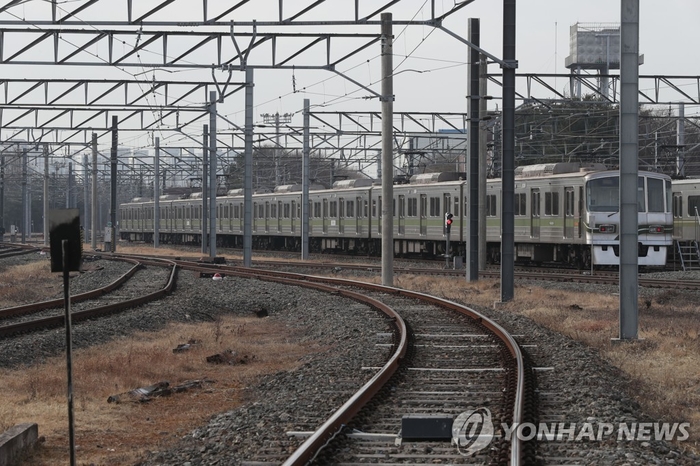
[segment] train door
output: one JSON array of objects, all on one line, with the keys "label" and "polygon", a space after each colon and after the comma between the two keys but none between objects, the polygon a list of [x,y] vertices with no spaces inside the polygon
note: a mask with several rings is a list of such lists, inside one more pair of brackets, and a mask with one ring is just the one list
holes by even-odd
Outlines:
[{"label": "train door", "polygon": [[378,195],[377,204],[377,231],[378,235],[381,235],[382,231],[382,197]]},{"label": "train door", "polygon": [[329,216],[329,210],[328,201],[327,199],[323,199],[322,210],[322,232],[325,234],[329,233],[328,232]]},{"label": "train door", "polygon": [[338,203],[338,234],[344,234],[345,230],[345,226],[346,204],[344,198],[339,198]]},{"label": "train door", "polygon": [[269,229],[270,211],[270,202],[266,200],[264,207],[264,229],[265,233],[269,233]]},{"label": "train door", "polygon": [[427,236],[427,195],[421,193],[420,197],[419,214],[419,231],[421,236]]},{"label": "train door", "polygon": [[679,238],[683,237],[682,233],[683,225],[683,199],[681,193],[673,193],[673,203],[672,207],[673,215],[673,233],[674,238]]},{"label": "train door", "polygon": [[540,192],[539,188],[534,188],[536,189],[531,189],[531,227],[530,236],[535,239],[539,238],[540,234]]},{"label": "train door", "polygon": [[402,235],[405,234],[405,195],[399,195],[398,201],[398,214],[397,218],[398,226],[398,234]]},{"label": "train door", "polygon": [[[278,201],[277,206],[277,230],[278,232],[282,232],[283,212],[283,205],[282,201]],[[287,203],[286,207],[289,208],[289,206]]]},{"label": "train door", "polygon": [[346,218],[348,219],[345,226],[348,228],[347,233],[353,234],[357,234],[357,224],[355,208],[355,200],[351,199],[346,201]]},{"label": "train door", "polygon": [[362,211],[363,201],[362,197],[357,196],[355,200],[355,206],[356,210],[355,215],[355,230],[357,234],[362,234]]},{"label": "train door", "polygon": [[564,238],[573,238],[574,230],[574,218],[575,213],[574,194],[574,187],[565,187],[565,198],[564,221]]}]

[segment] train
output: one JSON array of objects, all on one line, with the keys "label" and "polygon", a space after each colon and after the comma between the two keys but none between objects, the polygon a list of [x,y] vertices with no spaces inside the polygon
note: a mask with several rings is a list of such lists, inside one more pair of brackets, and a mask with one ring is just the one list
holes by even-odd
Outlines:
[{"label": "train", "polygon": [[[620,214],[619,209],[619,172],[598,164],[561,162],[518,167],[515,171],[514,214],[514,252],[516,262],[539,263],[557,263],[580,267],[619,265]],[[448,254],[466,257],[468,186],[463,174],[443,172],[414,175],[407,184],[394,184],[392,202],[394,250],[396,256],[444,257]],[[381,254],[382,212],[382,192],[380,183],[367,179],[337,181],[332,188],[312,186],[309,191],[309,251],[314,252],[336,252],[372,255]],[[693,196],[673,193],[672,178],[657,172],[638,171],[638,265],[643,266],[664,266],[673,247],[675,232],[690,230],[689,219],[682,215],[700,203],[700,190]],[[302,198],[301,185],[285,185],[268,192],[254,192],[252,204],[253,249],[301,251]],[[159,242],[165,244],[201,244],[202,199],[200,193],[197,197],[160,196]],[[243,246],[244,216],[243,190],[238,188],[216,198],[216,246],[238,248]],[[153,242],[154,202],[150,199],[137,199],[119,206],[118,231],[120,240],[132,242]],[[489,264],[500,262],[502,179],[488,179],[486,198],[486,253]],[[453,214],[448,246],[445,213]],[[689,208],[677,211],[675,202],[684,202]]]}]

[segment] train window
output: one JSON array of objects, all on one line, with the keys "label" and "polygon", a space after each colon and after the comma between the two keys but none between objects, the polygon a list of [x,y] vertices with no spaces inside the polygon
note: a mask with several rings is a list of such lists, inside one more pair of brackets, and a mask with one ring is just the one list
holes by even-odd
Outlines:
[{"label": "train window", "polygon": [[573,216],[574,214],[574,192],[571,188],[567,188],[565,195],[565,215],[568,216]]},{"label": "train window", "polygon": [[316,218],[320,218],[321,216],[321,203],[319,202],[314,202],[314,217]]},{"label": "train window", "polygon": [[700,196],[689,196],[688,199],[688,216],[693,217],[695,217],[700,211]]},{"label": "train window", "polygon": [[408,210],[407,215],[410,217],[417,217],[417,199],[415,198],[409,198],[408,201]]},{"label": "train window", "polygon": [[283,218],[287,219],[290,218],[290,204],[286,203],[285,202],[283,209]]},{"label": "train window", "polygon": [[457,197],[454,198],[453,208],[452,212],[455,217],[457,217],[460,215],[460,211],[459,198]]},{"label": "train window", "polygon": [[555,192],[545,192],[545,215],[552,216],[559,216],[559,193]]},{"label": "train window", "polygon": [[366,219],[369,215],[369,202],[366,200],[364,200],[364,216]]},{"label": "train window", "polygon": [[682,199],[682,195],[680,194],[673,194],[673,210],[672,210],[674,219],[675,218],[679,218],[683,216],[683,210],[682,206],[683,204]]},{"label": "train window", "polygon": [[664,212],[666,203],[664,201],[664,180],[652,178],[647,178],[648,202],[648,212]]},{"label": "train window", "polygon": [[619,211],[619,177],[612,177],[600,178],[589,181],[586,185],[586,190],[587,208],[589,212],[615,212]]},{"label": "train window", "polygon": [[330,213],[329,211],[330,218],[336,218],[338,214],[337,209],[337,201],[331,201],[330,204]]},{"label": "train window", "polygon": [[444,194],[444,199],[443,201],[444,211],[440,213],[441,218],[443,215],[449,211],[451,204],[451,196],[448,194]]},{"label": "train window", "polygon": [[438,197],[431,197],[430,200],[430,208],[429,215],[434,217],[437,216],[442,216],[442,214],[439,209],[440,205],[440,198]]},{"label": "train window", "polygon": [[270,207],[270,218],[277,218],[277,205],[274,203],[272,203]]},{"label": "train window", "polygon": [[353,218],[355,217],[354,208],[354,201],[350,200],[348,202],[347,200],[346,211],[346,216],[349,218]]},{"label": "train window", "polygon": [[514,215],[522,216],[526,215],[526,193],[516,193],[514,201]]},{"label": "train window", "polygon": [[670,180],[665,180],[666,202],[666,206],[667,212],[671,212],[672,192],[672,184]]},{"label": "train window", "polygon": [[496,195],[487,195],[486,198],[486,204],[487,216],[492,217],[496,217],[497,211]]},{"label": "train window", "polygon": [[377,217],[377,202],[374,198],[372,201],[372,217]]},{"label": "train window", "polygon": [[421,195],[420,198],[420,212],[419,214],[421,218],[426,218],[427,206],[428,203],[426,195]]},{"label": "train window", "polygon": [[645,212],[646,208],[644,184],[644,177],[638,177],[637,199],[638,207],[638,212]]},{"label": "train window", "polygon": [[540,217],[540,212],[541,202],[540,193],[539,189],[533,189],[531,193],[531,217]]},{"label": "train window", "polygon": [[338,202],[339,206],[339,216],[340,218],[344,218],[345,216],[345,200],[342,198],[340,198]]},{"label": "train window", "polygon": [[406,207],[405,196],[400,194],[399,199],[399,217],[404,218],[406,215]]},{"label": "train window", "polygon": [[396,198],[392,199],[392,216],[396,217]]}]

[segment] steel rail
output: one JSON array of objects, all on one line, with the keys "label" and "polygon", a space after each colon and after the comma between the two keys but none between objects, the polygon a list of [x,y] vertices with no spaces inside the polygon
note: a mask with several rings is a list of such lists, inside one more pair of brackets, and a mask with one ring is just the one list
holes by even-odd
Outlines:
[{"label": "steel rail", "polygon": [[[79,294],[74,295],[70,297],[71,303],[79,302],[101,296],[114,290],[123,284],[136,273],[139,269],[143,267],[143,264],[134,259],[126,258],[120,259],[134,264],[134,266],[116,280],[107,286]],[[5,318],[17,316],[40,311],[61,306],[64,302],[64,298],[59,298],[36,303],[27,304],[3,309],[0,310],[0,318]]]},{"label": "steel rail", "polygon": [[[170,292],[174,287],[177,275],[178,265],[172,261],[163,261],[159,265],[164,266],[163,262],[169,263],[168,266],[173,266],[167,283],[164,288],[140,297],[87,310],[71,313],[71,321],[78,322],[92,318],[106,315],[118,311],[135,307],[160,298]],[[4,326],[0,326],[0,337],[30,331],[39,327],[47,327],[52,328],[64,325],[65,321],[65,315],[61,315]]]},{"label": "steel rail", "polygon": [[[525,365],[523,355],[515,339],[499,324],[475,310],[452,301],[421,293],[393,287],[338,278],[303,275],[293,273],[270,271],[238,267],[195,264],[185,261],[177,261],[178,265],[184,269],[203,271],[217,271],[238,276],[291,284],[298,286],[310,286],[314,284],[320,289],[325,289],[321,283],[326,283],[363,288],[375,291],[395,294],[426,301],[438,306],[458,312],[476,321],[488,329],[503,342],[510,353],[517,368],[515,395],[512,408],[512,425],[517,426],[523,423],[523,417],[525,397]],[[301,446],[283,465],[288,466],[297,466],[306,464],[316,452],[313,448],[320,448],[332,430],[327,430],[331,427],[337,427],[340,417],[344,415],[340,412],[351,407],[347,404],[357,402],[358,392]],[[517,466],[521,464],[522,456],[522,441],[514,435],[511,439],[510,456],[510,466]],[[355,296],[370,299],[349,291],[332,288],[339,294],[350,297]],[[375,382],[379,374],[369,382]]]}]

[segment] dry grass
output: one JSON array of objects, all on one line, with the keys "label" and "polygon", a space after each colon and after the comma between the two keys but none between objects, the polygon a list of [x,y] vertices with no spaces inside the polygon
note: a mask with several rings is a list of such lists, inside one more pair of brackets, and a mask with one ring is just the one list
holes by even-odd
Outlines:
[{"label": "dry grass", "polygon": [[[242,390],[262,375],[296,367],[303,356],[323,348],[297,344],[291,332],[271,319],[229,318],[207,324],[173,325],[161,332],[136,335],[132,338],[75,352],[73,360],[74,403],[77,456],[79,464],[117,465],[134,464],[146,450],[160,448],[175,441],[195,426],[203,424],[212,415],[234,408],[242,403]],[[44,364],[21,370],[0,372],[0,377],[4,382],[0,390],[0,427],[6,428],[17,423],[36,422],[46,441],[30,461],[32,465],[66,464],[68,456],[67,383],[65,358],[57,358]],[[172,387],[188,380],[215,380],[203,388],[154,399],[147,403],[107,403],[107,397],[163,381],[169,381]],[[206,357],[232,348],[240,357],[247,357],[247,363],[235,365],[213,365],[205,362]],[[191,339],[202,341],[186,353],[173,354],[172,348]]]},{"label": "dry grass", "polygon": [[38,301],[46,299],[47,293],[54,291],[57,293],[62,289],[62,278],[61,274],[51,273],[49,260],[36,261],[14,267],[0,268],[0,308],[10,307],[26,303]]},{"label": "dry grass", "polygon": [[[240,320],[226,319],[218,323],[196,326],[175,326],[154,335],[143,335],[76,353],[74,365],[76,425],[79,462],[111,465],[132,463],[144,450],[162,447],[205,421],[211,415],[234,407],[242,402],[240,388],[253,382],[261,374],[295,366],[301,355],[319,348],[299,347],[280,335],[289,335],[288,330],[277,328],[271,320]],[[530,318],[542,325],[588,345],[630,376],[635,391],[631,394],[650,415],[662,420],[691,422],[691,440],[680,445],[697,449],[700,434],[692,428],[700,423],[700,308],[680,291],[668,291],[650,300],[639,300],[641,342],[611,345],[618,332],[619,296],[568,292],[533,286],[516,286],[514,301],[503,305],[504,309]],[[67,461],[67,421],[65,395],[65,361],[59,358],[49,364],[22,371],[1,371],[3,386],[0,390],[0,430],[21,422],[38,422],[47,442],[31,464],[47,465]],[[464,278],[431,277],[402,274],[396,277],[395,286],[436,294],[471,305],[491,307],[500,297],[500,285],[497,279],[466,283]],[[50,274],[48,262],[42,262],[0,271],[0,284],[12,283],[12,287],[0,285],[0,306],[4,307],[38,299],[38,281],[60,288],[60,274]],[[218,380],[210,388],[161,399],[142,405],[106,403],[107,396],[167,379],[173,384],[188,379],[206,378]],[[254,356],[253,363],[243,366],[210,366],[202,363],[204,357],[228,348]],[[174,356],[171,349],[191,338],[201,339],[205,345],[189,353]],[[153,248],[121,247],[135,253],[153,253]],[[159,248],[158,254],[182,255],[181,251]],[[369,281],[382,282],[378,276]]]}]

